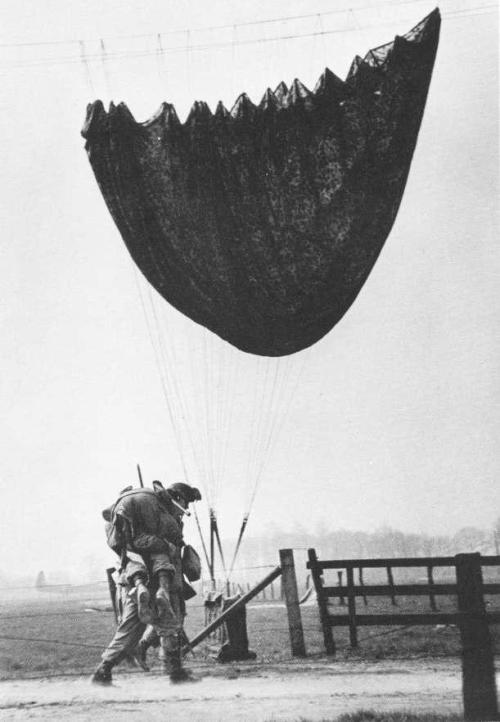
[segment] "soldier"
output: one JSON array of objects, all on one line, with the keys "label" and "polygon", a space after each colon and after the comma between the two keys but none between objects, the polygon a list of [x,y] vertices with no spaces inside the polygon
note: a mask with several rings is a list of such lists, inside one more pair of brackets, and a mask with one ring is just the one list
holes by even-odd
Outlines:
[{"label": "soldier", "polygon": [[125,598],[122,617],[112,641],[102,655],[102,661],[91,679],[98,684],[111,684],[113,667],[134,651],[150,621],[159,638],[164,671],[169,673],[171,681],[178,682],[190,679],[190,675],[182,666],[182,654],[181,650],[185,604],[183,589],[182,548],[184,544],[182,534],[182,516],[190,503],[202,499],[198,489],[183,483],[173,484],[165,490],[160,482],[153,482],[153,489],[129,489],[123,493],[111,510],[106,510],[103,514],[108,521],[108,544],[122,556],[122,583],[127,586],[128,592]]}]

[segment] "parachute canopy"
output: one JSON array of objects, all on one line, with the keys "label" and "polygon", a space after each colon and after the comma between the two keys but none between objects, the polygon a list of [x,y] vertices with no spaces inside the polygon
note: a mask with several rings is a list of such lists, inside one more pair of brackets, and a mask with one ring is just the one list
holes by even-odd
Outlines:
[{"label": "parachute canopy", "polygon": [[155,289],[174,307],[243,351],[266,356],[282,356],[302,350],[318,341],[338,322],[352,304],[373,267],[394,222],[403,193],[420,126],[438,44],[440,17],[437,8],[407,34],[368,52],[364,58],[355,57],[345,82],[326,69],[312,93],[298,80],[267,90],[258,107],[243,93],[230,112],[220,102],[213,114],[206,103],[195,102],[184,124],[179,121],[174,107],[165,102],[153,119],[138,124],[125,104],[112,104],[107,113],[99,100],[89,106],[83,131],[89,159],[106,202],[135,263]]}]

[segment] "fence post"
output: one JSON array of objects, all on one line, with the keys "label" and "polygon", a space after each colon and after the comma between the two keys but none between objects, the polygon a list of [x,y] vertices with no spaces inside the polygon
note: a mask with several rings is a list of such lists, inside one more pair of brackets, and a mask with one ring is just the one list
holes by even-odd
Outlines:
[{"label": "fence post", "polygon": [[335,655],[335,643],[333,637],[332,628],[329,621],[329,614],[326,600],[323,589],[323,582],[321,572],[318,566],[318,561],[315,550],[312,548],[308,550],[308,556],[310,564],[310,568],[318,601],[319,611],[323,634],[326,654],[331,655]]},{"label": "fence post", "polygon": [[483,585],[480,553],[456,555],[457,592],[459,615],[459,624],[462,646],[462,668],[464,711],[464,719],[470,721],[498,719],[494,663],[490,633],[483,595]]},{"label": "fence post", "polygon": [[391,566],[387,566],[387,572],[388,582],[390,589],[391,604],[394,606],[397,606],[397,604],[394,592],[394,580]]},{"label": "fence post", "polygon": [[429,588],[429,597],[431,609],[433,611],[437,611],[437,607],[435,598],[434,589],[433,568],[430,564],[427,568],[427,572]]},{"label": "fence post", "polygon": [[285,596],[287,611],[292,653],[296,657],[302,657],[306,656],[304,638],[301,615],[299,604],[297,585],[295,570],[293,551],[292,549],[283,549],[279,551],[282,576],[283,588]]},{"label": "fence post", "polygon": [[115,582],[112,575],[115,570],[114,566],[106,569],[106,571],[108,586],[110,596],[115,619],[116,624],[120,623],[119,622],[119,613],[117,601],[117,590]]},{"label": "fence post", "polygon": [[[342,578],[343,574],[342,570],[337,572],[338,582],[338,586],[341,591],[342,585]],[[339,605],[341,606],[345,606],[345,600],[343,596],[339,596]]]},{"label": "fence post", "polygon": [[354,590],[354,577],[353,568],[350,566],[346,568],[347,584],[348,607],[349,619],[350,647],[354,649],[358,647],[356,620],[356,606]]},{"label": "fence post", "polygon": [[[359,570],[359,584],[362,588],[364,586],[363,573],[363,569],[360,565]],[[363,591],[363,597],[364,605],[367,606],[368,604],[368,600],[366,595]]]}]

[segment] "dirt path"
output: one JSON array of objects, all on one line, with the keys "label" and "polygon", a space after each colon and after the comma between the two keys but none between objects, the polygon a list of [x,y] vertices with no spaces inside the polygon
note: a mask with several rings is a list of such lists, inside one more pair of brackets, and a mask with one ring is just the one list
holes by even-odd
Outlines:
[{"label": "dirt path", "polygon": [[0,682],[0,720],[50,719],[93,720],[121,720],[125,719],[202,722],[239,721],[257,722],[305,719],[310,720],[334,719],[342,713],[365,709],[384,711],[417,710],[421,712],[448,713],[462,711],[460,665],[450,659],[433,662],[413,661],[368,663],[308,663],[301,665],[260,666],[227,668],[215,677],[206,670],[196,670],[202,678],[196,683],[173,686],[166,678],[153,674],[147,675],[117,671],[113,687],[101,688],[90,684],[87,677],[59,677],[37,680],[16,680]]}]

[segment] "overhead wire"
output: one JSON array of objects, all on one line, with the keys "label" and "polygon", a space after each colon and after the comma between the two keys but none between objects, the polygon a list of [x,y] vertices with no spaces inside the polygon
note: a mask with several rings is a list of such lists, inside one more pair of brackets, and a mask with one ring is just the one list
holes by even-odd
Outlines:
[{"label": "overhead wire", "polygon": [[[161,36],[184,34],[194,32],[200,33],[221,30],[283,23],[310,19],[320,15],[324,17],[343,14],[347,14],[352,11],[352,7],[348,5],[344,7],[326,11],[294,15],[286,15],[258,20],[242,21],[234,23],[175,29],[161,31]],[[25,41],[0,43],[0,48],[9,48],[32,47],[52,45],[74,45],[82,41],[78,38],[41,41]],[[386,7],[392,8],[415,5],[419,3],[428,2],[428,0],[387,0],[383,2],[377,2],[376,6],[372,5],[364,5],[356,8],[356,12],[371,11]],[[143,33],[125,34],[109,36],[108,40],[128,40],[154,38],[158,33]],[[468,8],[460,9],[460,11],[466,11],[479,9],[486,6],[473,5]],[[85,42],[96,41],[96,38],[84,38]],[[497,5],[489,5],[486,7],[497,7]]]},{"label": "overhead wire", "polygon": [[[239,47],[251,45],[327,36],[393,25],[393,20],[382,23],[363,25],[358,23],[357,27],[345,28],[338,28],[327,30],[256,38],[211,43],[191,44],[190,39],[190,32],[188,32],[188,43],[183,45],[163,47],[162,51],[164,55],[189,52],[189,57],[195,51],[217,50],[231,48],[235,45]],[[31,67],[45,67],[55,65],[68,65],[81,62],[80,56],[68,56],[64,57],[53,57],[15,62],[5,66],[11,69],[19,69]],[[153,50],[123,51],[106,52],[106,60],[131,60],[149,57],[158,53],[158,49]],[[443,12],[443,15],[451,18],[458,17],[467,17],[486,14],[490,11],[498,9],[496,4],[490,4],[471,9],[467,9]],[[102,52],[92,54],[87,53],[87,62],[102,62]],[[75,44],[80,41],[71,41]],[[322,13],[323,17],[328,13]]]}]

